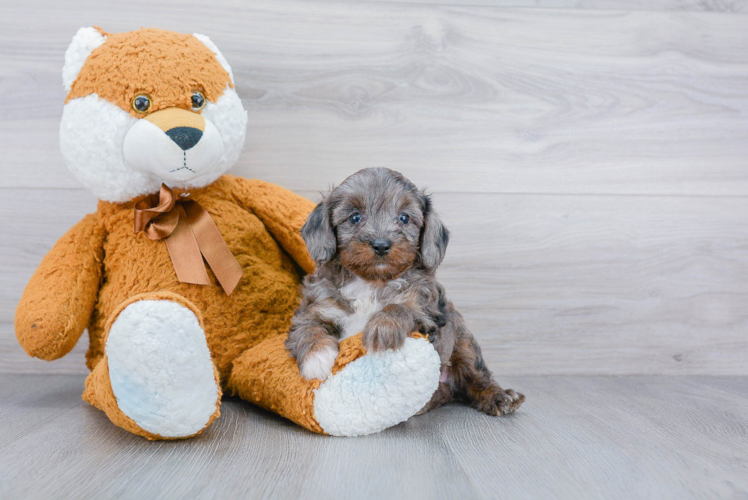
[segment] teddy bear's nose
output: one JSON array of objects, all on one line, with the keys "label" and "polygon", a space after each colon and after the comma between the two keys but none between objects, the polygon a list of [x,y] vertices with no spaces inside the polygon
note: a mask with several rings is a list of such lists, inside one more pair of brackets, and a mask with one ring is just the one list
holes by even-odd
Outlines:
[{"label": "teddy bear's nose", "polygon": [[179,108],[167,108],[152,113],[143,119],[157,126],[162,131],[184,151],[188,150],[196,145],[202,137],[205,129],[205,119],[199,114]]},{"label": "teddy bear's nose", "polygon": [[185,151],[190,149],[198,143],[204,133],[197,128],[180,126],[170,129],[165,132],[181,149]]}]

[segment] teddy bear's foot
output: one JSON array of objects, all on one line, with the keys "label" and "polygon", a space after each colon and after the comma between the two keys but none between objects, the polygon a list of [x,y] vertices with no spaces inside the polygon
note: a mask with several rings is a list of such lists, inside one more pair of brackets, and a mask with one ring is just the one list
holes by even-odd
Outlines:
[{"label": "teddy bear's foot", "polygon": [[332,375],[325,380],[307,380],[300,376],[297,363],[287,352],[284,345],[285,336],[272,338],[247,351],[236,360],[228,384],[230,389],[242,398],[271,410],[313,431],[338,436],[356,436],[374,433],[403,422],[415,414],[428,403],[438,386],[440,374],[440,358],[426,338],[407,338],[402,348],[378,353],[366,354],[360,334],[341,341],[339,354],[332,371]]},{"label": "teddy bear's foot", "polygon": [[218,417],[221,394],[216,370],[212,361],[198,311],[185,299],[175,294],[161,293],[144,295],[132,299],[122,306],[119,313],[111,324],[106,341],[106,353],[87,380],[84,399],[103,410],[115,424],[133,433],[152,439],[174,439],[190,437],[199,433]]},{"label": "teddy bear's foot", "polygon": [[388,350],[360,357],[324,381],[316,391],[314,403],[314,411],[317,421],[327,434],[339,436],[354,436],[375,433],[404,421],[417,413],[431,398],[437,388],[440,374],[440,358],[429,342],[423,338],[408,338],[399,350]]}]

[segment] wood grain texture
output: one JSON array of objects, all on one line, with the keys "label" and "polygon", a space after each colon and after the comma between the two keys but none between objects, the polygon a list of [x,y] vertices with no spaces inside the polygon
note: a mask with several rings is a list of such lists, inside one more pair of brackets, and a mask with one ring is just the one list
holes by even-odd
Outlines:
[{"label": "wood grain texture", "polygon": [[[433,202],[453,236],[438,276],[481,344],[490,366],[497,374],[747,374],[748,274],[748,197],[716,197],[528,195],[437,193]],[[4,190],[6,196],[0,199],[0,220],[8,220],[20,204],[26,204],[25,224],[15,229],[16,238],[0,240],[0,361],[0,372],[84,371],[80,356],[49,364],[29,360],[14,344],[12,314],[25,284],[54,241],[87,212],[95,208],[95,199],[84,190]],[[318,201],[318,195],[303,190],[302,195]]]},{"label": "wood grain texture", "polygon": [[[147,24],[180,31],[209,33],[233,64],[239,92],[249,112],[248,141],[236,172],[297,189],[322,189],[364,166],[386,166],[401,170],[416,182],[441,192],[580,193],[722,195],[748,195],[745,169],[748,145],[748,32],[744,16],[706,12],[632,12],[574,9],[523,9],[355,2],[231,1],[211,3],[211,15],[177,0],[156,3],[79,0],[62,3],[35,0],[7,5],[0,26],[0,88],[7,104],[0,108],[0,144],[5,160],[0,167],[0,187],[79,187],[74,177],[61,167],[57,133],[63,97],[59,74],[65,48],[79,26],[98,24],[111,31],[134,29],[145,21],[133,19],[133,12],[147,12]],[[734,5],[708,1],[705,5]]]},{"label": "wood grain texture", "polygon": [[114,427],[102,413],[80,401],[83,376],[2,376],[0,387],[0,495],[4,498],[311,498],[557,498],[561,499],[612,498],[742,498],[748,495],[748,379],[744,377],[516,377],[506,381],[529,396],[523,408],[512,417],[488,417],[463,406],[449,405],[373,436],[358,438],[334,438],[316,435],[278,417],[235,399],[224,400],[221,418],[202,435],[189,441],[149,442]]},{"label": "wood grain texture", "polygon": [[634,10],[653,11],[688,11],[730,13],[740,14],[748,12],[748,2],[744,0],[363,0],[368,2],[407,3],[466,6],[516,7],[527,8],[606,10],[617,10],[630,11]]},{"label": "wood grain texture", "polygon": [[746,211],[748,200],[748,30],[741,12],[745,2],[672,0],[630,3],[626,13],[618,0],[537,0],[537,8],[481,7],[455,0],[456,5],[377,2],[220,1],[211,5],[211,15],[176,0],[152,3],[76,0],[63,4],[35,0],[6,6],[0,22],[0,87],[6,104],[0,107],[0,213],[5,237],[0,238],[0,372],[82,373],[83,340],[72,356],[52,365],[28,359],[14,342],[12,314],[28,278],[56,239],[96,204],[61,163],[57,140],[63,94],[59,76],[65,48],[78,26],[99,24],[111,32],[136,28],[131,13],[148,12],[147,24],[180,31],[209,33],[233,64],[239,92],[249,112],[248,142],[235,173],[280,183],[310,197],[362,167],[376,165],[394,167],[430,189],[454,237],[439,277],[480,341],[492,368],[499,374],[747,374],[748,258]]}]

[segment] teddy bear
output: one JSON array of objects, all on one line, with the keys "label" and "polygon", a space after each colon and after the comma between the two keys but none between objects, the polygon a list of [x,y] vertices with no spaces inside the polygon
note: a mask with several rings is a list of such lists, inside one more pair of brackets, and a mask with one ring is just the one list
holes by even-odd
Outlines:
[{"label": "teddy bear", "polygon": [[440,358],[426,338],[411,338],[401,350],[367,354],[359,335],[344,340],[330,378],[310,381],[300,376],[295,361],[284,348],[284,340],[299,297],[300,278],[315,269],[299,231],[315,204],[272,183],[225,175],[238,159],[245,140],[248,116],[237,93],[230,65],[208,36],[183,34],[151,28],[113,34],[98,28],[80,28],[66,52],[62,74],[66,95],[60,127],[60,146],[64,162],[84,186],[100,199],[95,213],[87,215],[58,240],[29,281],[16,310],[15,327],[18,340],[28,354],[48,361],[67,355],[87,327],[90,340],[83,400],[104,411],[113,424],[147,439],[182,439],[200,434],[219,416],[222,394],[237,395],[319,433],[350,436],[374,433],[408,419],[428,402],[438,385]]}]

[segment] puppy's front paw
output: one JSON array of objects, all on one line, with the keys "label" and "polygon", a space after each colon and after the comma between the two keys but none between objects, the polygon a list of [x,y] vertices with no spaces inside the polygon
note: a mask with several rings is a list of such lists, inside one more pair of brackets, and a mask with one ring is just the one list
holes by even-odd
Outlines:
[{"label": "puppy's front paw", "polygon": [[510,414],[517,410],[525,400],[525,396],[510,389],[500,390],[490,392],[480,399],[475,401],[475,407],[486,414],[494,416]]},{"label": "puppy's front paw", "polygon": [[371,318],[364,329],[362,336],[362,341],[365,348],[369,351],[375,352],[390,349],[396,350],[402,347],[407,337],[408,332],[403,329],[399,321],[395,318],[380,313]]},{"label": "puppy's front paw", "polygon": [[315,379],[324,380],[331,375],[331,372],[339,352],[338,344],[328,344],[316,343],[298,362],[300,375],[309,380]]}]

